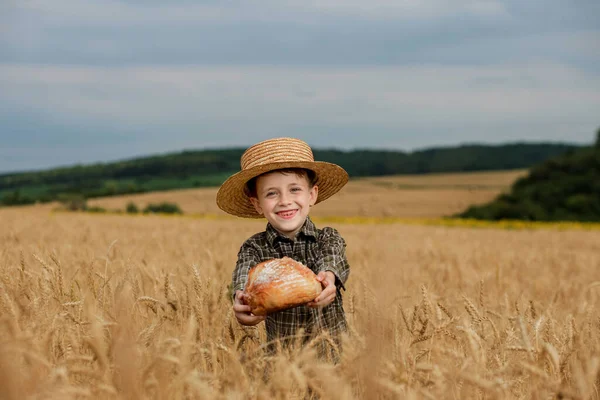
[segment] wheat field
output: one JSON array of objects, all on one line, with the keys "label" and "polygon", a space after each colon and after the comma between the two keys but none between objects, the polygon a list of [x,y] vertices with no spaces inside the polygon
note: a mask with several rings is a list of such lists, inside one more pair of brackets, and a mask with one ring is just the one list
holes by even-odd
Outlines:
[{"label": "wheat field", "polygon": [[238,325],[233,316],[227,288],[240,244],[250,235],[265,228],[262,220],[116,215],[52,212],[46,207],[0,208],[0,399],[301,399],[315,397],[326,399],[546,399],[553,398],[600,399],[600,230],[522,229],[518,230],[391,224],[330,223],[346,238],[351,271],[343,301],[351,330],[344,340],[340,362],[335,365],[318,359],[312,346],[269,356],[264,351],[264,325],[248,328]]},{"label": "wheat field", "polygon": [[[414,175],[353,179],[337,194],[323,203],[317,205],[311,213],[315,216],[342,216],[427,218],[451,215],[465,210],[469,205],[486,203],[509,188],[516,179],[525,175],[527,170]],[[227,216],[216,205],[215,200],[217,188],[201,188],[150,193],[89,200],[89,205],[101,207],[111,210],[124,210],[128,202],[133,202],[141,209],[150,203],[175,202],[187,213],[222,216]]]}]

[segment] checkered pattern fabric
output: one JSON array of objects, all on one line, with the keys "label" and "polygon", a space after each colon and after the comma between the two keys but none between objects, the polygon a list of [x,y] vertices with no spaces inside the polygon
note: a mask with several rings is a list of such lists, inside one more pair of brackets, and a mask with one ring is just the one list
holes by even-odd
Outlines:
[{"label": "checkered pattern fabric", "polygon": [[247,281],[249,269],[260,262],[275,258],[289,257],[307,266],[316,274],[322,271],[330,271],[335,274],[337,291],[335,301],[324,308],[318,309],[301,306],[271,314],[266,318],[266,328],[267,338],[269,342],[279,339],[287,338],[297,335],[300,329],[311,338],[322,333],[328,333],[334,338],[338,338],[340,333],[347,330],[347,323],[343,306],[341,289],[345,290],[345,283],[349,275],[349,266],[345,252],[346,243],[335,228],[327,227],[319,230],[308,217],[305,223],[294,240],[287,238],[268,224],[265,231],[255,234],[243,243],[238,254],[238,260],[232,275],[233,293],[239,290],[243,290]]}]

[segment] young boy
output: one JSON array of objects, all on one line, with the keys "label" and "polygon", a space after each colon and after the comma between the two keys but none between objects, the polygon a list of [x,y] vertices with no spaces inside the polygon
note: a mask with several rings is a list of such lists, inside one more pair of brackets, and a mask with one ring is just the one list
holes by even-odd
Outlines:
[{"label": "young boy", "polygon": [[[278,138],[261,142],[247,149],[241,159],[242,170],[228,179],[221,187],[217,195],[217,203],[220,208],[233,215],[249,218],[266,218],[268,222],[265,231],[255,234],[244,242],[238,254],[238,260],[232,275],[234,298],[233,310],[239,323],[250,327],[266,320],[267,339],[270,343],[278,339],[293,338],[302,331],[305,335],[304,342],[322,333],[329,333],[339,346],[339,334],[347,330],[347,324],[342,302],[342,290],[349,274],[349,267],[345,253],[345,241],[334,228],[326,227],[318,230],[309,217],[310,207],[336,193],[348,182],[348,173],[338,165],[324,162],[315,162],[310,147],[303,141],[291,138]],[[243,292],[250,268],[263,261],[284,256],[290,257],[312,269],[323,286],[322,294],[306,305],[277,312],[266,317],[253,315],[245,301]]]}]

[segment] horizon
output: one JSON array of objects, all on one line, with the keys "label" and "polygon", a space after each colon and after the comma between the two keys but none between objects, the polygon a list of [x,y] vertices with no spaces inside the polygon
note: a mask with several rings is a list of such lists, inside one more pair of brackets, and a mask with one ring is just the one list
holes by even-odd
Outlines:
[{"label": "horizon", "polygon": [[[593,146],[593,142],[588,143],[581,143],[561,141],[510,141],[512,142],[494,143],[468,142],[451,145],[439,146],[430,146],[407,151],[400,149],[378,148],[374,147],[354,148],[317,147],[311,146],[312,151],[339,151],[343,152],[366,151],[378,151],[411,154],[430,150],[447,149],[454,149],[462,147],[478,146],[489,147],[499,147],[515,145],[556,145],[573,146],[582,147]],[[161,157],[189,152],[217,151],[238,150],[244,150],[248,147],[240,146],[228,146],[224,147],[193,148],[137,155],[126,158],[112,159],[86,163],[64,164],[51,166],[39,169],[6,171],[0,170],[0,176],[43,172],[51,170],[72,168],[132,161],[153,157]]]}]

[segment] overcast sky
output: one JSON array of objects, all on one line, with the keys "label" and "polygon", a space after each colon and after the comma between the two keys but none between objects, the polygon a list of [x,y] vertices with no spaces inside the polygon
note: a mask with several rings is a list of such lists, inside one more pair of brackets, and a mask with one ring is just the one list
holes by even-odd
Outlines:
[{"label": "overcast sky", "polygon": [[592,143],[600,121],[600,0],[214,0],[210,1],[108,0],[3,0],[0,4],[0,172],[104,161],[189,149],[244,146],[275,136],[298,136],[316,148],[385,148],[406,150],[466,143],[501,143],[518,141]]}]

